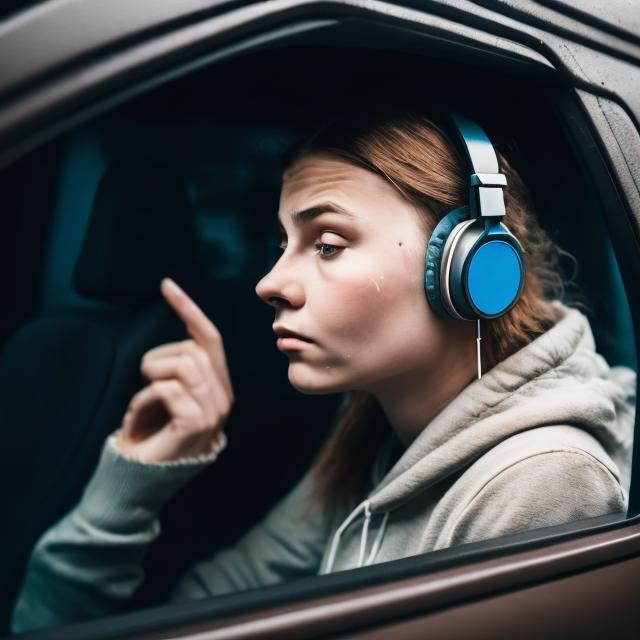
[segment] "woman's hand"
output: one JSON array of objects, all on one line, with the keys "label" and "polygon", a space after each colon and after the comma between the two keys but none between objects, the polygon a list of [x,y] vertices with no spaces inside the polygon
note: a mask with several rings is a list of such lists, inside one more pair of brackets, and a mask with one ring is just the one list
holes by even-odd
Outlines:
[{"label": "woman's hand", "polygon": [[206,455],[219,448],[224,437],[222,428],[228,418],[234,399],[221,336],[218,330],[189,296],[171,278],[164,278],[161,284],[161,290],[166,300],[185,323],[187,331],[193,338],[156,347],[146,352],[141,361],[141,372],[151,383],[134,395],[129,404],[116,440],[116,446],[127,456],[143,462],[158,462],[199,455]]}]

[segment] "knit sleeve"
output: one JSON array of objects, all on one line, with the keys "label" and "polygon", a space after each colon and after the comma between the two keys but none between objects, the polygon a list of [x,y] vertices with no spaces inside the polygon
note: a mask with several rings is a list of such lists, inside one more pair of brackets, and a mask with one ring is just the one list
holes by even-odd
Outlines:
[{"label": "knit sleeve", "polygon": [[234,591],[260,587],[318,573],[331,531],[332,521],[323,510],[315,508],[311,495],[312,485],[311,469],[298,482],[267,514],[259,523],[254,526],[233,545],[218,551],[208,558],[193,565],[181,577],[170,596],[172,601],[181,601],[212,596]]},{"label": "knit sleeve", "polygon": [[116,432],[107,439],[102,449],[98,464],[77,505],[42,535],[32,551],[18,598],[12,614],[11,628],[14,633],[107,615],[116,611],[128,600],[143,582],[142,563],[147,547],[160,534],[159,511],[186,483],[214,460],[226,445],[226,438],[222,436],[215,450],[209,455],[155,463],[144,464],[124,456],[115,445]]}]

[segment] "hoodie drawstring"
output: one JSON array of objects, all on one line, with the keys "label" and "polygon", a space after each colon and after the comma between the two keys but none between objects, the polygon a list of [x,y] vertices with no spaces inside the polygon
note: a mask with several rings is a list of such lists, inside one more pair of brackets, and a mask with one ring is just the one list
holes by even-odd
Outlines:
[{"label": "hoodie drawstring", "polygon": [[360,550],[358,562],[358,567],[362,566],[364,559],[368,529],[371,517],[370,505],[368,500],[364,500],[364,505],[365,517],[361,537]]},{"label": "hoodie drawstring", "polygon": [[[363,510],[365,515],[362,529],[358,567],[362,567],[363,565],[366,547],[368,530],[371,517],[370,502],[367,498],[356,507],[335,532],[333,538],[325,571],[325,573],[331,572],[337,551],[340,537],[346,528]],[[367,566],[374,560],[381,545],[389,514],[389,511],[385,512],[383,520],[366,563]]]},{"label": "hoodie drawstring", "polygon": [[366,562],[366,565],[370,565],[374,560],[381,545],[382,540],[386,526],[389,515],[389,511],[385,511],[382,522],[380,528],[378,532],[369,556]]},{"label": "hoodie drawstring", "polygon": [[334,562],[340,536],[346,527],[351,523],[364,507],[364,502],[356,507],[335,532],[332,542],[326,569],[325,570],[326,574],[330,572]]}]

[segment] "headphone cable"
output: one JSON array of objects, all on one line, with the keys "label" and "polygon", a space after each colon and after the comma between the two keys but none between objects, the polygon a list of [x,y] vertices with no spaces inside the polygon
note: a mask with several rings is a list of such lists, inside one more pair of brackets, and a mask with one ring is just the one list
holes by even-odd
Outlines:
[{"label": "headphone cable", "polygon": [[476,334],[477,356],[477,363],[478,379],[480,379],[482,375],[481,358],[481,348],[480,350],[481,334],[480,319],[477,319],[476,326]]}]

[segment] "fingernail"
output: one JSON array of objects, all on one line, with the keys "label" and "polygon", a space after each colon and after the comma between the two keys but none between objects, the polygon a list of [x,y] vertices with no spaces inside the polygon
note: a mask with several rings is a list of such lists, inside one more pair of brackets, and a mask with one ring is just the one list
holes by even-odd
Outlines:
[{"label": "fingernail", "polygon": [[172,279],[168,278],[164,278],[163,281],[164,285],[172,289],[173,291],[180,292],[181,290],[177,284]]}]

